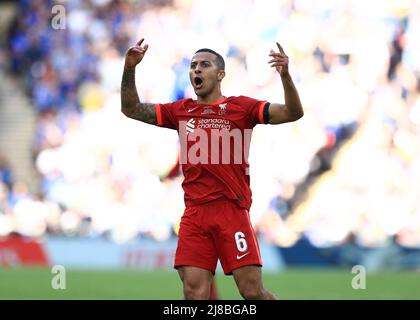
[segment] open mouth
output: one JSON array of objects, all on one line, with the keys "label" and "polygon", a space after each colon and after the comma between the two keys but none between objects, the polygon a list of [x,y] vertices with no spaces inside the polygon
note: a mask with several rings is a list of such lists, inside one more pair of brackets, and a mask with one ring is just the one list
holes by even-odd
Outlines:
[{"label": "open mouth", "polygon": [[193,82],[196,89],[199,89],[203,87],[203,79],[199,77],[194,77]]}]

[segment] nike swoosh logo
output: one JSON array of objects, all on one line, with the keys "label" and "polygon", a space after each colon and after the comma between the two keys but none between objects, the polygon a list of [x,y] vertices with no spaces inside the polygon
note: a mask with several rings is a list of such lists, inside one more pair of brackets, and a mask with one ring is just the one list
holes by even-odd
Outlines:
[{"label": "nike swoosh logo", "polygon": [[238,260],[240,260],[241,259],[250,253],[251,252],[248,252],[244,254],[239,256],[238,254],[236,258]]},{"label": "nike swoosh logo", "polygon": [[195,107],[186,111],[189,113],[192,112],[198,108],[199,107]]}]

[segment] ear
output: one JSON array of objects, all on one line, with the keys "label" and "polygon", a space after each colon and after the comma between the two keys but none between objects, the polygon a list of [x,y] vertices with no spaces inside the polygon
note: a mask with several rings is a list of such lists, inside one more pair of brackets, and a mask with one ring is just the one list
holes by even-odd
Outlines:
[{"label": "ear", "polygon": [[218,73],[218,81],[221,81],[225,76],[225,70],[219,70]]}]

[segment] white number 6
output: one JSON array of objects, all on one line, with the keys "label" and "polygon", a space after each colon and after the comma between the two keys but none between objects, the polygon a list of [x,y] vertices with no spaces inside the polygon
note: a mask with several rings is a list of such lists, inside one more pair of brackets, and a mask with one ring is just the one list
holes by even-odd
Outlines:
[{"label": "white number 6", "polygon": [[245,252],[247,249],[247,242],[246,242],[244,233],[240,232],[236,232],[234,236],[235,238],[237,249],[241,252]]}]

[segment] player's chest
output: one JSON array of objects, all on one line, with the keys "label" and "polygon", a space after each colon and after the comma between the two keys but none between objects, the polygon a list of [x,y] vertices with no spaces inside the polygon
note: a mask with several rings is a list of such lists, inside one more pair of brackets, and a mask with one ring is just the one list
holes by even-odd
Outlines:
[{"label": "player's chest", "polygon": [[233,104],[225,103],[215,105],[187,105],[178,115],[178,120],[180,124],[180,128],[185,126],[188,131],[188,128],[193,129],[211,130],[224,129],[230,130],[236,128],[241,129],[245,128],[246,122],[246,113],[241,107]]}]

